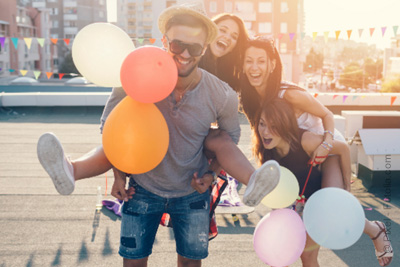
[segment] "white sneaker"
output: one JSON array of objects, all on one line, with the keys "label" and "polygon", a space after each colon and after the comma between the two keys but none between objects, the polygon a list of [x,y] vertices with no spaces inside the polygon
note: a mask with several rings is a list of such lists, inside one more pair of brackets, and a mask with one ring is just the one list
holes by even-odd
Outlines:
[{"label": "white sneaker", "polygon": [[75,181],[73,173],[73,167],[70,161],[66,157],[62,146],[60,142],[56,136],[52,133],[45,133],[39,138],[37,146],[37,152],[38,158],[41,164],[51,178],[57,191],[62,195],[69,195],[74,191]]},{"label": "white sneaker", "polygon": [[257,206],[265,196],[271,192],[277,185],[279,181],[280,177],[280,166],[275,160],[270,160],[265,163],[251,175],[244,194],[243,199],[244,204],[248,206]]}]

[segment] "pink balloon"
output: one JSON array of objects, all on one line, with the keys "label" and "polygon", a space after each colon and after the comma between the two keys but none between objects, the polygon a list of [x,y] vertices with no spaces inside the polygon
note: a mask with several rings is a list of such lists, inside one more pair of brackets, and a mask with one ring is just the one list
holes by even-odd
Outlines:
[{"label": "pink balloon", "polygon": [[169,95],[173,90],[177,82],[178,76],[177,68],[172,56],[160,48],[151,46],[144,46],[135,50],[128,55],[123,62],[120,71],[120,77],[122,86],[127,95],[140,102],[145,103],[153,103],[161,101]]},{"label": "pink balloon", "polygon": [[257,225],[253,237],[253,246],[258,257],[265,263],[272,266],[287,266],[295,262],[300,256],[305,248],[306,238],[306,232],[305,227],[301,218],[295,211],[288,209],[277,209],[279,210],[274,210],[262,218]]}]

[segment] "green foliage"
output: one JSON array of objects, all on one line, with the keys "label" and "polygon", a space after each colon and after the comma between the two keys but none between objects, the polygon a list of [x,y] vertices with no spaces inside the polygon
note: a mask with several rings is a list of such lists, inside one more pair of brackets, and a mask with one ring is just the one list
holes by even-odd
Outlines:
[{"label": "green foliage", "polygon": [[80,74],[75,65],[72,58],[72,53],[70,52],[71,53],[67,54],[63,62],[59,68],[59,73],[73,73]]},{"label": "green foliage", "polygon": [[363,84],[363,71],[360,67],[358,63],[354,62],[352,62],[344,68],[344,70],[341,74],[339,79],[339,83],[345,86],[355,88],[361,88]]},{"label": "green foliage", "polygon": [[323,54],[318,53],[312,48],[311,48],[309,53],[306,57],[306,61],[305,61],[303,70],[306,72],[312,73],[315,72],[323,67],[323,60],[324,62]]},{"label": "green foliage", "polygon": [[367,87],[366,86],[371,83],[375,84],[377,80],[382,79],[383,62],[381,58],[376,61],[370,58],[365,58],[362,66],[356,62],[351,62],[346,66],[344,70],[341,74],[339,79],[339,83],[348,87],[357,88]]},{"label": "green foliage", "polygon": [[382,59],[378,59],[377,62],[370,58],[366,58],[365,60],[364,58],[364,63],[366,75],[368,76],[373,83],[375,83],[375,81],[381,79],[382,77],[383,65],[383,61]]},{"label": "green foliage", "polygon": [[397,75],[387,79],[382,85],[382,87],[381,91],[384,92],[400,92],[400,75]]}]

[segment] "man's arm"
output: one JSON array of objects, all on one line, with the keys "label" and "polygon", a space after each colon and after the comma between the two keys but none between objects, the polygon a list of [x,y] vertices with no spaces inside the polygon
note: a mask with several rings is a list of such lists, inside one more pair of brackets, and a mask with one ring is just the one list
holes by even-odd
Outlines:
[{"label": "man's arm", "polygon": [[111,112],[115,107],[126,95],[126,94],[122,87],[114,87],[110,96],[108,99],[104,108],[103,111],[101,118],[101,122],[100,131],[102,132],[105,122],[107,118]]}]

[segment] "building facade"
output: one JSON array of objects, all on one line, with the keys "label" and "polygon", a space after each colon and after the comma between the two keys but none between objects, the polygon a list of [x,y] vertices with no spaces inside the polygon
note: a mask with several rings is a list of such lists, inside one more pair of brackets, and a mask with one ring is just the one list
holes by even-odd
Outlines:
[{"label": "building facade", "polygon": [[29,5],[40,10],[46,9],[49,10],[50,16],[49,20],[50,32],[50,38],[59,39],[56,45],[58,49],[58,60],[54,60],[57,65],[61,65],[66,55],[70,53],[72,46],[72,42],[68,44],[62,40],[65,39],[73,40],[80,29],[81,29],[87,25],[96,22],[106,22],[107,20],[106,0],[27,0]]},{"label": "building facade", "polygon": [[33,76],[33,71],[38,71],[42,72],[49,71],[54,71],[53,60],[54,53],[52,54],[49,44],[41,44],[36,40],[42,36],[49,35],[49,15],[47,11],[26,6],[26,1],[9,0],[11,1],[0,1],[0,38],[2,38],[2,44],[0,52],[0,76],[9,76],[15,74],[30,72],[28,76]]}]

